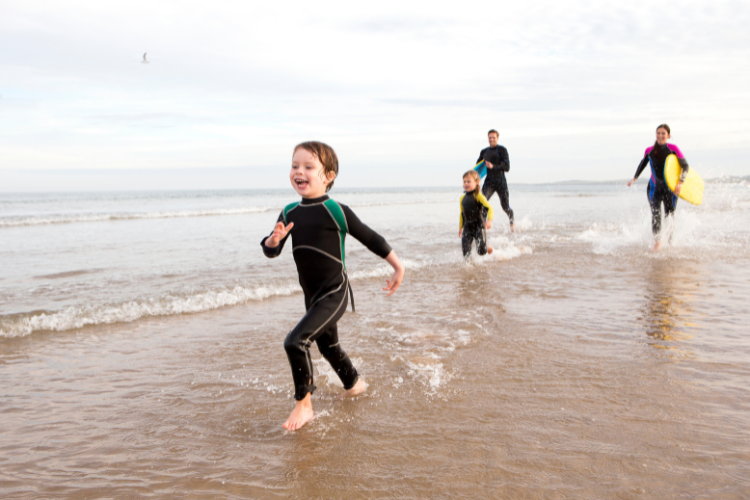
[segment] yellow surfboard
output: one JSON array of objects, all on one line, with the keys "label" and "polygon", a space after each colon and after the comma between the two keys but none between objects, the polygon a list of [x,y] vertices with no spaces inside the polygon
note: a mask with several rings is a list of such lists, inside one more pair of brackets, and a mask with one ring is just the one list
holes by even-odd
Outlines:
[{"label": "yellow surfboard", "polygon": [[[679,197],[693,204],[698,205],[702,204],[704,186],[704,182],[691,165],[686,176],[679,194]],[[666,160],[664,170],[664,176],[669,187],[673,192],[678,182],[681,173],[681,169],[676,155],[670,154]]]}]

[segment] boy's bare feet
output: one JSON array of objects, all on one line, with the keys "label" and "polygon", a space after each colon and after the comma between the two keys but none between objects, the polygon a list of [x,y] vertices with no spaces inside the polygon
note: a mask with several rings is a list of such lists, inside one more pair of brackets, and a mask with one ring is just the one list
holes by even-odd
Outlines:
[{"label": "boy's bare feet", "polygon": [[488,246],[487,252],[489,256],[490,255],[494,252],[492,251],[494,251],[492,247]]},{"label": "boy's bare feet", "polygon": [[515,232],[515,225],[511,223],[510,226],[510,230],[511,232]]},{"label": "boy's bare feet", "polygon": [[357,396],[361,394],[368,388],[368,384],[360,377],[353,387],[349,389],[344,391],[343,393],[339,394],[338,398],[341,399]]},{"label": "boy's bare feet", "polygon": [[314,416],[311,399],[311,393],[308,393],[304,399],[296,402],[295,408],[287,420],[282,426],[289,431],[296,431],[314,418]]},{"label": "boy's bare feet", "polygon": [[661,241],[657,241],[654,246],[652,250],[655,252],[659,250],[661,246]]}]

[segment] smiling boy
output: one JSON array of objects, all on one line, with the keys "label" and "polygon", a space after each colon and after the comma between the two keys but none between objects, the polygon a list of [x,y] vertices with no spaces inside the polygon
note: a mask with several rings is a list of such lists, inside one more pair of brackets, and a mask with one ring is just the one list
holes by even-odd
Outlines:
[{"label": "smiling boy", "polygon": [[346,234],[350,234],[374,253],[385,259],[394,269],[391,280],[386,280],[387,297],[396,292],[403,280],[404,268],[398,257],[383,237],[361,222],[348,206],[336,202],[327,196],[338,173],[338,161],[334,150],[326,144],[313,141],[299,144],[294,148],[290,178],[291,185],[303,200],[288,205],[282,210],[272,234],[262,240],[261,245],[266,256],[272,258],[279,255],[288,237],[292,237],[293,253],[305,299],[306,313],[285,339],[284,346],[291,366],[295,389],[296,406],[283,427],[291,431],[297,430],[314,418],[311,396],[314,390],[312,362],[309,349],[313,342],[317,343],[319,351],[332,366],[342,382],[345,390],[341,397],[352,397],[363,393],[367,386],[339,344],[337,322],[344,315],[351,290],[345,264],[344,241]]}]

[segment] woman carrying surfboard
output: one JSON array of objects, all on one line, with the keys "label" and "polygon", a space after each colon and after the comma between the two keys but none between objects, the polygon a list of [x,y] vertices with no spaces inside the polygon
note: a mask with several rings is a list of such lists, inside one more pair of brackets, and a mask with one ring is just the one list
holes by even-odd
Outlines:
[{"label": "woman carrying surfboard", "polygon": [[[648,163],[651,167],[651,177],[647,189],[647,193],[652,215],[652,231],[656,240],[654,250],[658,250],[661,245],[661,205],[664,205],[665,218],[674,215],[677,201],[685,177],[689,170],[689,166],[681,151],[676,145],[666,143],[671,136],[670,127],[666,124],[660,124],[656,130],[656,142],[645,150],[644,156],[637,168],[634,178],[627,183],[628,187],[634,184]],[[667,157],[672,154],[676,155],[681,171],[680,177],[673,191],[669,187],[665,178],[665,165]]]}]

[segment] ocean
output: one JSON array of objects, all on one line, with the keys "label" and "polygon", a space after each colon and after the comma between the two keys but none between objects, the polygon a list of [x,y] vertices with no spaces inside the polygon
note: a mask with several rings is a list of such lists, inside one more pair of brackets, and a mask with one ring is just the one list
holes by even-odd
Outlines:
[{"label": "ocean", "polygon": [[675,220],[665,225],[671,242],[654,253],[645,184],[571,182],[509,186],[518,231],[512,232],[495,196],[495,222],[488,235],[494,254],[463,260],[458,230],[460,183],[454,188],[333,189],[330,194],[386,238],[407,267],[402,289],[389,298],[382,290],[391,268],[351,237],[346,239],[347,262],[357,308],[338,323],[341,343],[370,387],[363,396],[342,402],[335,397],[342,385],[313,346],[316,371],[315,420],[294,434],[280,428],[293,406],[291,377],[282,339],[305,312],[290,246],[276,259],[265,259],[259,243],[271,230],[282,207],[297,199],[293,190],[266,190],[0,194],[0,497],[5,499],[84,498],[745,498],[750,496],[750,209],[750,183],[746,178],[709,181],[701,207],[679,201]]}]

